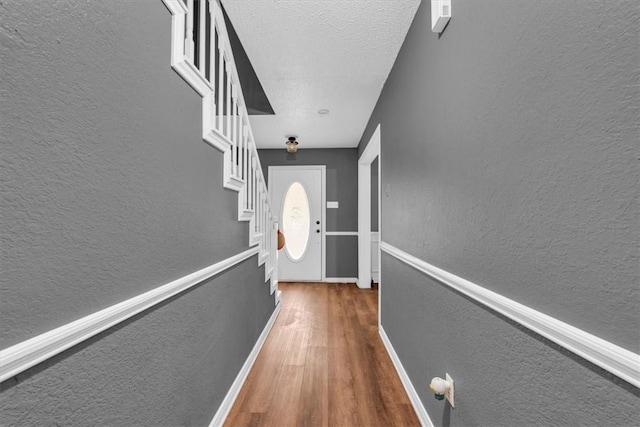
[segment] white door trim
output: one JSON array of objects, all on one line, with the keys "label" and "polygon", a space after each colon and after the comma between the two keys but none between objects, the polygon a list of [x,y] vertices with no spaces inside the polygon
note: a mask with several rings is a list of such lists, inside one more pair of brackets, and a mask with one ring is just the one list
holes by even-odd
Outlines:
[{"label": "white door trim", "polygon": [[268,182],[269,196],[274,215],[278,224],[282,224],[279,217],[280,212],[279,211],[280,209],[273,204],[272,189],[271,185],[272,181],[272,170],[319,170],[321,173],[321,202],[320,206],[321,216],[321,240],[322,244],[321,255],[321,281],[325,281],[326,277],[326,165],[301,165],[297,166],[268,166]]},{"label": "white door trim", "polygon": [[372,265],[372,279],[374,283],[379,283],[380,279],[379,266],[380,268],[380,262],[378,258],[374,258],[374,254],[379,256],[380,254],[379,244],[380,244],[379,236],[379,232],[371,231],[372,255],[372,260],[375,259],[375,265]]},{"label": "white door trim", "polygon": [[371,170],[371,165],[376,158],[378,158],[378,229],[381,233],[380,222],[381,215],[380,182],[381,178],[380,169],[381,162],[380,155],[380,124],[378,124],[375,131],[371,137],[368,144],[358,160],[358,286],[362,288],[370,288],[371,284]]}]

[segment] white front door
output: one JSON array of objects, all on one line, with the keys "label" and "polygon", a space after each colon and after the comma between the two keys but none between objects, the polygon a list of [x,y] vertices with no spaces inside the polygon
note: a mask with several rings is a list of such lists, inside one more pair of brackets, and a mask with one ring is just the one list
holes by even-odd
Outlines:
[{"label": "white front door", "polygon": [[324,265],[323,261],[324,249],[324,190],[325,166],[270,166],[269,171],[269,188],[273,209],[277,212],[279,226],[285,237],[285,247],[279,252],[278,263],[278,279],[282,281],[323,281]]}]

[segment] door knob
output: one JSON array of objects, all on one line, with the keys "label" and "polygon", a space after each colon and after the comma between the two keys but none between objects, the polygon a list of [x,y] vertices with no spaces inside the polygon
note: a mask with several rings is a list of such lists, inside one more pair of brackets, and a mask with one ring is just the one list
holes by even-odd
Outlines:
[{"label": "door knob", "polygon": [[319,225],[320,223],[319,219],[318,221],[317,219],[316,224]]},{"label": "door knob", "polygon": [[315,231],[318,233],[320,233],[320,230],[318,229]]}]

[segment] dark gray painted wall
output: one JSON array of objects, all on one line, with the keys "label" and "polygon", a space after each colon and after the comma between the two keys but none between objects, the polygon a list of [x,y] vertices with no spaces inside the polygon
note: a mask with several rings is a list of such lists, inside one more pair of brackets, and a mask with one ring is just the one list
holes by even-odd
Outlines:
[{"label": "dark gray painted wall", "polygon": [[[326,209],[326,231],[357,231],[357,149],[307,149],[301,148],[294,156],[287,153],[285,148],[280,150],[270,149],[258,150],[265,178],[268,180],[268,166],[326,165],[326,201],[339,201],[339,209]],[[336,236],[330,240],[327,235],[327,277],[357,277],[357,245],[352,244],[353,236]],[[339,243],[329,242],[336,239]]]},{"label": "dark gray painted wall", "polygon": [[[0,321],[0,348],[4,348],[167,283],[247,249],[248,224],[237,222],[237,194],[222,188],[222,155],[201,141],[201,98],[170,68],[170,13],[159,0],[128,2],[80,2],[2,1],[1,58],[2,218],[3,237]],[[14,379],[2,383],[1,425],[43,422],[66,424],[139,424],[174,425],[192,420],[194,425],[209,421],[273,309],[273,300],[253,257],[232,273],[224,274],[192,292],[53,360]],[[225,310],[212,309],[224,304]]]},{"label": "dark gray painted wall", "polygon": [[[635,2],[529,1],[486,1],[456,1],[452,20],[441,37],[431,32],[429,2],[422,3],[361,141],[360,154],[377,125],[381,122],[382,225],[385,241],[432,264],[633,351],[639,352],[638,185],[638,119],[639,91],[638,6]],[[640,421],[638,392],[589,364],[486,311],[456,293],[444,289],[385,255],[382,272],[382,323],[437,425],[629,425]],[[447,371],[457,380],[458,407],[450,412],[427,392],[428,379]],[[566,382],[555,389],[549,387],[553,383]]]},{"label": "dark gray painted wall", "polygon": [[350,278],[357,278],[357,266],[358,236],[326,236],[326,263],[327,277]]},{"label": "dark gray painted wall", "polygon": [[270,115],[275,114],[261,84],[238,36],[225,10],[223,5],[222,9],[231,47],[240,84],[242,88],[243,96],[247,110],[250,115]]}]

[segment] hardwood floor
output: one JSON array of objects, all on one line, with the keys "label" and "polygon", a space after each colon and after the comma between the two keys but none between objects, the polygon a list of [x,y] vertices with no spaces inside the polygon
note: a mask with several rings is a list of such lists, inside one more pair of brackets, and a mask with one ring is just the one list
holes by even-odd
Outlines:
[{"label": "hardwood floor", "polygon": [[377,290],[360,289],[353,284],[280,283],[282,309],[225,423],[227,427],[248,426],[420,426],[419,422],[377,331]]}]

